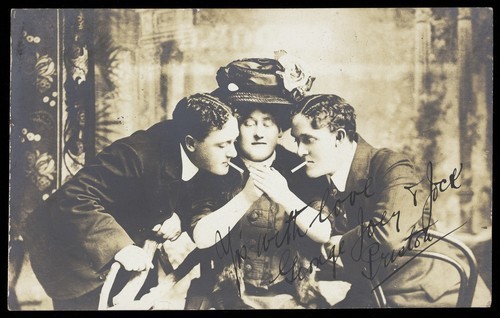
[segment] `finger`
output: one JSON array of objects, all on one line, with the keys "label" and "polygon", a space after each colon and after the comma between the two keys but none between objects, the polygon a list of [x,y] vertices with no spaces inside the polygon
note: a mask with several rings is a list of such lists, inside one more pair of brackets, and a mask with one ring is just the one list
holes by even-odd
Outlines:
[{"label": "finger", "polygon": [[257,185],[255,185],[258,190],[260,190],[260,191],[265,193],[265,190],[261,188]]},{"label": "finger", "polygon": [[253,174],[251,172],[251,176],[252,176],[254,180],[259,180],[260,182],[264,182],[269,179],[265,178],[267,177],[263,175]]},{"label": "finger", "polygon": [[268,190],[267,186],[264,184],[258,181],[254,180],[254,185],[260,190],[266,193],[269,192],[266,190]]},{"label": "finger", "polygon": [[158,224],[154,226],[152,230],[154,232],[158,232],[160,229],[162,225],[160,224]]},{"label": "finger", "polygon": [[265,176],[267,174],[266,171],[260,169],[254,168],[249,168],[250,173],[251,173],[261,176]]}]

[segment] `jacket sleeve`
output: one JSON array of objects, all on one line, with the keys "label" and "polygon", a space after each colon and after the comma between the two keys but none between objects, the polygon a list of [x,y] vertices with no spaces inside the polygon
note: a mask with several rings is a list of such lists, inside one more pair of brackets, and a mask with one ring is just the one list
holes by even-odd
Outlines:
[{"label": "jacket sleeve", "polygon": [[[366,271],[370,263],[369,258],[371,253],[373,264],[372,262],[374,272],[379,264],[383,267],[382,254],[386,257],[385,261],[389,261],[394,250],[396,255],[407,244],[406,240],[410,234],[412,229],[422,218],[422,206],[414,206],[412,193],[404,187],[418,184],[420,180],[416,176],[413,164],[404,156],[382,148],[376,153],[371,162],[370,175],[373,181],[369,191],[373,197],[368,199],[369,204],[364,206],[364,210],[357,211],[358,225],[344,234],[342,238],[344,242],[344,252],[341,256],[342,261],[346,267],[361,266],[360,270]],[[422,190],[417,192],[422,195]]]},{"label": "jacket sleeve", "polygon": [[64,240],[69,248],[81,249],[93,264],[95,269],[100,269],[113,259],[114,255],[124,247],[134,243],[123,227],[118,223],[111,210],[120,213],[120,207],[126,205],[126,200],[132,200],[136,195],[140,186],[140,178],[143,171],[143,165],[138,155],[128,144],[116,142],[100,152],[94,160],[84,167],[58,191],[51,217],[59,239]]}]

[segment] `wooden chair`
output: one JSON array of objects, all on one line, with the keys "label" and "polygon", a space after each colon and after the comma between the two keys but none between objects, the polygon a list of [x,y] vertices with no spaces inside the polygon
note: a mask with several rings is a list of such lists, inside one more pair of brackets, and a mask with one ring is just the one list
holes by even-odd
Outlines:
[{"label": "wooden chair", "polygon": [[[449,244],[460,251],[465,256],[470,270],[466,271],[459,261],[445,254],[427,251],[422,252],[417,250],[408,251],[404,257],[412,257],[414,256],[428,258],[448,263],[456,269],[460,276],[460,284],[458,297],[456,307],[471,307],[478,278],[478,268],[476,259],[472,251],[463,242],[458,239],[434,230],[429,230],[428,233],[433,239],[438,239]],[[382,287],[376,279],[372,281],[373,286],[377,286],[374,290],[375,299],[379,307],[384,308],[388,307],[387,301]]]}]

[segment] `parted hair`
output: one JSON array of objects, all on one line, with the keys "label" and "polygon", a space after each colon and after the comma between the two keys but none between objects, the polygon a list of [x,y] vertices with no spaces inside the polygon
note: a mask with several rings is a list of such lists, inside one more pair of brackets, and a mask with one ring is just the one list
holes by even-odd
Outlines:
[{"label": "parted hair", "polygon": [[202,141],[208,136],[211,131],[220,130],[234,113],[232,109],[217,97],[208,93],[199,93],[186,97],[179,101],[174,110],[173,115],[173,119],[176,129],[176,136],[180,142],[184,140],[185,136],[190,135],[198,140]]},{"label": "parted hair", "polygon": [[341,128],[345,130],[348,138],[351,142],[355,139],[356,133],[356,116],[354,107],[349,104],[342,98],[333,94],[316,94],[307,96],[292,108],[291,116],[302,114],[312,120],[311,124],[314,129],[319,129],[328,126],[331,132],[335,132],[336,130]]}]

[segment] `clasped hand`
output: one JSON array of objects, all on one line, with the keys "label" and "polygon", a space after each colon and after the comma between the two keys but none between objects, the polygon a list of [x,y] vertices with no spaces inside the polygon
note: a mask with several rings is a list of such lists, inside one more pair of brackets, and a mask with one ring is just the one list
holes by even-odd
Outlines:
[{"label": "clasped hand", "polygon": [[270,199],[279,204],[283,205],[289,196],[290,192],[287,181],[278,171],[273,168],[249,167],[250,175],[253,179],[255,186],[260,190],[268,195]]}]

